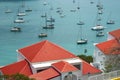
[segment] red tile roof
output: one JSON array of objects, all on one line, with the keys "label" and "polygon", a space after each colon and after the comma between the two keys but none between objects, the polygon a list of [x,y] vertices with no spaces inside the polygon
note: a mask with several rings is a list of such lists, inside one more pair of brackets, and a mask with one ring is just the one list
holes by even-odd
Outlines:
[{"label": "red tile roof", "polygon": [[24,61],[17,62],[6,66],[1,68],[0,69],[4,75],[10,75],[18,73],[23,74],[27,76],[31,75],[32,73],[30,68],[29,65],[26,60],[22,60]]},{"label": "red tile roof", "polygon": [[85,75],[89,73],[92,74],[100,73],[101,71],[98,69],[92,66],[88,63],[84,61],[82,63],[82,74]]},{"label": "red tile roof", "polygon": [[31,62],[40,62],[52,60],[57,60],[61,59],[72,58],[76,57],[76,56],[62,48],[58,46],[57,45],[50,42],[46,40],[45,40],[41,42],[39,42],[37,43],[23,48],[18,50],[21,54],[25,56],[27,59],[28,60]]},{"label": "red tile roof", "polygon": [[55,69],[51,68],[47,69],[43,71],[29,76],[31,78],[35,78],[37,80],[46,80],[56,77],[60,75]]},{"label": "red tile roof", "polygon": [[103,53],[107,55],[108,54],[120,54],[120,50],[114,50],[116,49],[120,49],[120,43],[115,39],[113,40],[111,40],[100,43],[95,46],[98,47]]},{"label": "red tile roof", "polygon": [[67,62],[63,61],[59,61],[61,62],[58,62],[51,65],[61,73],[64,72],[66,72],[74,71],[79,70],[77,68]]},{"label": "red tile roof", "polygon": [[117,39],[120,39],[120,29],[115,30],[108,33],[110,34]]}]

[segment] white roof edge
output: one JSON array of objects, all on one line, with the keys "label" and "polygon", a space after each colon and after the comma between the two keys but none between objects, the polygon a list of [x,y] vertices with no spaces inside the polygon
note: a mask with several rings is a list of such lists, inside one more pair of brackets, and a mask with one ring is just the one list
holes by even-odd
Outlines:
[{"label": "white roof edge", "polygon": [[72,64],[75,63],[79,63],[83,61],[77,57],[76,58],[72,58],[59,60],[55,60],[43,62],[35,63],[31,63],[34,68],[42,68],[51,66],[52,64],[60,61],[65,61]]}]

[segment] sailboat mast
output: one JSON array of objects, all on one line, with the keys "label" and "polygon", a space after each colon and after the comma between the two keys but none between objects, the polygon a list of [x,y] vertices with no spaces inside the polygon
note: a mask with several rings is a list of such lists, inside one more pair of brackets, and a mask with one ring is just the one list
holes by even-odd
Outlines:
[{"label": "sailboat mast", "polygon": [[82,34],[83,36],[82,29],[82,25],[80,25],[81,37],[82,40],[83,38],[83,37]]},{"label": "sailboat mast", "polygon": [[45,25],[47,28],[47,14],[45,12]]}]

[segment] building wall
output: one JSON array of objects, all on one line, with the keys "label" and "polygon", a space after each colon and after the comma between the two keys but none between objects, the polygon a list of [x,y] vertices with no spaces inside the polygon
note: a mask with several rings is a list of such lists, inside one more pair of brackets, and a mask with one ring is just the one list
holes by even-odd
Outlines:
[{"label": "building wall", "polygon": [[20,61],[25,59],[22,55],[18,53],[17,56],[17,61]]},{"label": "building wall", "polygon": [[0,75],[3,75],[2,71],[0,69]]},{"label": "building wall", "polygon": [[60,80],[79,80],[79,74],[81,74],[79,70],[76,71],[63,73],[62,72]]},{"label": "building wall", "polygon": [[111,40],[115,38],[111,35],[109,33],[108,36],[107,40]]},{"label": "building wall", "polygon": [[59,76],[57,77],[56,77],[52,79],[49,80],[60,80],[60,76]]},{"label": "building wall", "polygon": [[106,59],[106,55],[105,57],[104,53],[102,53],[96,46],[95,49],[93,57],[94,58],[93,61],[93,65],[101,70],[104,69],[104,63]]},{"label": "building wall", "polygon": [[37,70],[36,69],[31,66],[33,65],[30,65],[31,69],[33,74],[37,73]]}]

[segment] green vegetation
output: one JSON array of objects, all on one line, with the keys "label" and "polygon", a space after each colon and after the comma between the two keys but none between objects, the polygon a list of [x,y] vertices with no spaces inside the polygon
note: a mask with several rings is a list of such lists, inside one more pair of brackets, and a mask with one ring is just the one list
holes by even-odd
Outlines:
[{"label": "green vegetation", "polygon": [[34,80],[36,79],[30,78],[29,77],[22,74],[16,73],[18,74],[8,75],[0,75],[0,80]]},{"label": "green vegetation", "polygon": [[92,56],[88,56],[83,54],[79,55],[76,55],[79,57],[89,63],[93,62],[93,57]]},{"label": "green vegetation", "polygon": [[108,72],[115,71],[120,69],[120,58],[119,54],[113,54],[109,55],[110,56],[106,59],[105,64],[105,68],[104,72]]}]

